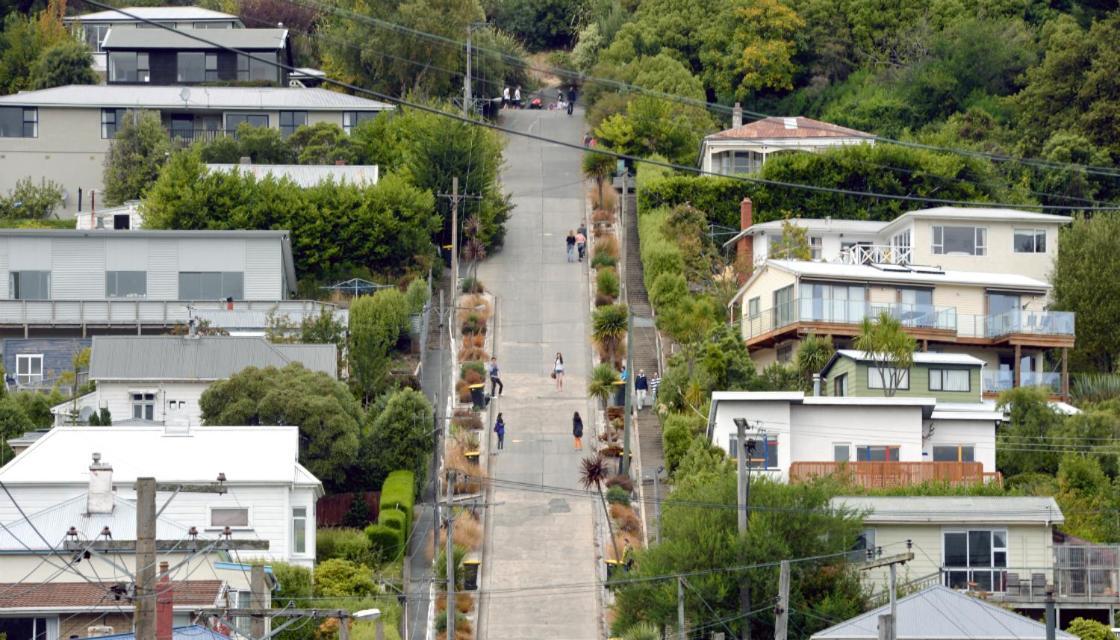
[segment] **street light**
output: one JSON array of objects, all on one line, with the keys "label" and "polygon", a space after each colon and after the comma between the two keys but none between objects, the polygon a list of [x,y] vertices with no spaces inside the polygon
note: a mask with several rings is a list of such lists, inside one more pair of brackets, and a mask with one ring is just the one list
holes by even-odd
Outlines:
[{"label": "street light", "polygon": [[361,610],[352,614],[352,618],[356,620],[374,620],[380,618],[382,614],[380,610],[375,608]]}]

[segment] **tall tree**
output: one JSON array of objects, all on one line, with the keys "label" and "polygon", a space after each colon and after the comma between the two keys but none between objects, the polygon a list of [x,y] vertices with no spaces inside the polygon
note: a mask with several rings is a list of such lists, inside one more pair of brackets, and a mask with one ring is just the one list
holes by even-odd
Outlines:
[{"label": "tall tree", "polygon": [[1120,359],[1120,332],[1116,332],[1116,318],[1120,316],[1120,216],[1104,214],[1091,217],[1077,217],[1070,226],[1062,230],[1052,277],[1053,291],[1053,309],[1076,312],[1077,339],[1073,354],[1074,369],[1114,372]]},{"label": "tall tree", "polygon": [[366,490],[380,486],[389,473],[398,470],[411,471],[416,482],[423,483],[427,477],[428,465],[432,449],[435,445],[433,429],[433,409],[425,396],[419,392],[408,388],[395,391],[369,412],[363,432],[361,448],[354,480]]},{"label": "tall tree", "polygon": [[894,396],[904,382],[909,380],[909,370],[913,362],[913,354],[917,347],[916,340],[905,331],[900,321],[885,310],[875,319],[865,317],[861,324],[860,334],[855,338],[854,344],[855,348],[865,352],[877,371],[871,374],[880,380],[884,396]]},{"label": "tall tree", "polygon": [[31,66],[29,83],[31,89],[44,89],[67,85],[89,85],[98,83],[98,78],[92,67],[92,55],[84,43],[72,40],[64,40],[45,49]]},{"label": "tall tree", "polygon": [[141,198],[157,178],[171,151],[170,139],[163,127],[157,112],[133,112],[126,115],[105,157],[104,181],[107,204],[114,205],[128,200]]},{"label": "tall tree", "polygon": [[365,403],[369,403],[386,386],[392,351],[403,333],[407,332],[410,313],[408,303],[404,295],[396,289],[384,289],[371,296],[359,297],[351,306],[349,315],[350,329],[349,354],[354,386]]}]

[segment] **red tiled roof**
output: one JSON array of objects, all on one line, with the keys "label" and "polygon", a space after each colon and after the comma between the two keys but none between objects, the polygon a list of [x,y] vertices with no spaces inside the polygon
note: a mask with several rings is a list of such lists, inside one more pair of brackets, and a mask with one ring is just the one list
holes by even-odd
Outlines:
[{"label": "red tiled roof", "polygon": [[[0,612],[5,608],[48,608],[71,607],[78,609],[102,606],[109,607],[116,605],[131,607],[132,603],[122,596],[118,601],[110,589],[119,583],[73,582],[52,582],[48,583],[0,583]],[[195,606],[204,607],[213,606],[221,593],[223,583],[218,580],[200,580],[196,581],[172,581],[174,606]]]},{"label": "red tiled roof", "polygon": [[872,138],[874,135],[852,129],[803,117],[788,118],[776,117],[769,117],[734,128],[722,131],[709,136],[714,139],[763,139],[841,137],[861,137]]}]

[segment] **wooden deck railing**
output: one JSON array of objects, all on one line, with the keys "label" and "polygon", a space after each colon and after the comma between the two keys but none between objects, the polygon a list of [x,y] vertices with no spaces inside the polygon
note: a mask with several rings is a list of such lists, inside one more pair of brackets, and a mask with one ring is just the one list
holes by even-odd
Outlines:
[{"label": "wooden deck railing", "polygon": [[942,482],[955,485],[993,482],[1002,483],[999,472],[985,472],[981,462],[793,462],[789,474],[791,482],[806,481],[815,477],[834,476],[843,481],[866,488],[893,487],[907,486],[929,482]]}]

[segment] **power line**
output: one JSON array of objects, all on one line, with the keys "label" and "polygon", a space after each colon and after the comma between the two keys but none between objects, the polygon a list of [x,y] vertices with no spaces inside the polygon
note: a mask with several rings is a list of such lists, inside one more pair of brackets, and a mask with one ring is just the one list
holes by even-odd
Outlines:
[{"label": "power line", "polygon": [[[999,203],[930,198],[905,194],[887,194],[772,180],[748,176],[724,176],[695,167],[630,155],[595,147],[588,147],[502,126],[485,120],[476,120],[436,108],[361,87],[327,77],[323,81],[330,84],[370,95],[380,100],[407,107],[471,125],[484,127],[511,135],[636,163],[642,163],[699,175],[717,176],[740,182],[821,193],[943,205],[972,206],[980,205],[991,208],[1058,210],[1069,211],[1111,211],[1120,210],[1120,206],[1087,207],[1055,205]],[[122,9],[112,9],[139,22],[143,22],[219,49],[245,56],[250,59],[290,71],[296,69],[291,66],[231,47],[223,45],[194,33],[188,33],[171,26],[138,16]],[[97,0],[84,0],[89,4],[106,10],[112,7]]]},{"label": "power line", "polygon": [[[536,66],[514,55],[494,49],[476,46],[474,49],[496,55],[516,66],[582,82],[588,81],[626,91],[631,91],[663,99],[731,114],[732,108],[725,105],[668,93],[617,80],[599,77],[576,70],[550,66]],[[1033,158],[1018,158],[1003,154],[905,141],[876,135],[870,138],[877,142],[983,158],[998,162],[1015,162],[1038,168],[1051,169],[1071,169],[1082,170],[1093,175],[1120,177],[1120,171],[1113,167],[1060,162]],[[283,0],[296,6],[312,7],[348,17],[352,19],[385,29],[407,34],[461,49],[466,45],[463,41],[423,31],[314,0]],[[758,120],[775,117],[765,113],[744,109],[742,113]]]}]

